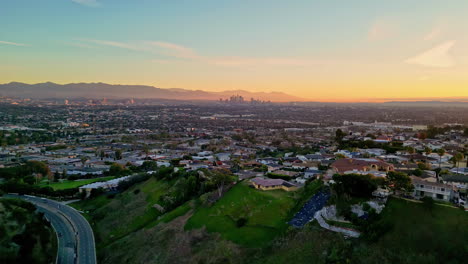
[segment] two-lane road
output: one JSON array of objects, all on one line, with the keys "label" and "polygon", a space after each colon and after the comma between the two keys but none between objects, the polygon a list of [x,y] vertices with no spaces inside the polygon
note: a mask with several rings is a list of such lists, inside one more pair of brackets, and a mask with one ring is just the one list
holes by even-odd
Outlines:
[{"label": "two-lane road", "polygon": [[26,200],[32,203],[37,207],[39,211],[43,212],[50,221],[58,236],[59,243],[58,252],[57,263],[62,263],[66,264],[70,263],[85,264],[96,264],[96,256],[94,236],[91,227],[86,219],[77,211],[73,208],[53,200],[31,196],[23,196],[10,194],[6,197],[12,197]]}]

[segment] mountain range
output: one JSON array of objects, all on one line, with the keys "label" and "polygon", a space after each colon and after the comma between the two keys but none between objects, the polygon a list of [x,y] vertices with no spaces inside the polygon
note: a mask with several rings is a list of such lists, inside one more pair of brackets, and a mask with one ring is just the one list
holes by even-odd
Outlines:
[{"label": "mountain range", "polygon": [[52,98],[63,99],[86,98],[91,99],[105,98],[112,99],[128,98],[141,99],[161,99],[184,100],[213,100],[226,99],[234,95],[238,95],[243,96],[245,100],[255,99],[260,100],[276,102],[282,102],[305,101],[305,99],[280,92],[251,92],[243,90],[233,90],[218,92],[212,92],[200,90],[192,90],[177,88],[171,88],[167,89],[150,86],[140,85],[118,85],[102,83],[82,83],[58,84],[50,82],[34,84],[29,84],[17,82],[12,82],[5,84],[0,84],[0,96],[4,96],[37,99],[48,99]]}]

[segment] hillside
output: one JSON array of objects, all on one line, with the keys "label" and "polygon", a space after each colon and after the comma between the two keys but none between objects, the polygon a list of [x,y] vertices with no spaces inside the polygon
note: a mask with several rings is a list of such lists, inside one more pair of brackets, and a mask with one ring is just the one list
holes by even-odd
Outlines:
[{"label": "hillside", "polygon": [[23,98],[42,99],[54,98],[59,99],[71,99],[76,98],[99,99],[105,98],[114,99],[130,98],[139,99],[160,99],[183,100],[213,100],[226,99],[233,95],[242,95],[247,101],[251,98],[267,101],[281,102],[300,101],[304,101],[303,98],[298,97],[279,92],[273,92],[269,93],[261,92],[250,92],[243,90],[238,90],[219,92],[210,92],[199,90],[192,90],[176,88],[168,89],[157,88],[152,86],[136,85],[117,85],[102,83],[84,83],[58,84],[50,82],[34,84],[28,84],[15,82],[4,84],[0,84],[0,96],[6,96]]},{"label": "hillside", "polygon": [[[390,199],[384,213],[381,225],[387,227],[386,232],[376,241],[370,241],[365,238],[354,240],[347,240],[339,234],[327,231],[312,223],[301,229],[294,229],[284,224],[291,210],[295,210],[303,200],[304,193],[289,193],[282,191],[264,192],[253,189],[242,183],[228,191],[219,201],[212,205],[203,205],[206,197],[190,201],[158,218],[156,214],[151,213],[151,204],[166,192],[172,183],[151,178],[113,197],[100,196],[93,199],[75,203],[74,206],[87,212],[96,234],[98,246],[98,258],[101,263],[290,263],[398,263],[438,263],[444,259],[452,263],[462,263],[466,255],[468,242],[468,216],[462,210],[440,206],[429,209],[422,204],[396,199]],[[247,219],[241,226],[237,224],[242,217]],[[318,190],[314,187],[309,190]]]}]

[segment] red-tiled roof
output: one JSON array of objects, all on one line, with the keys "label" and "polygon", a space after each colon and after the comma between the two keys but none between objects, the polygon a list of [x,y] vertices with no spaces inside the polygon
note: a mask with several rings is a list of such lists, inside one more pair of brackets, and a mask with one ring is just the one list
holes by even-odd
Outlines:
[{"label": "red-tiled roof", "polygon": [[332,164],[331,167],[335,168],[338,172],[342,173],[347,171],[358,170],[363,170],[367,167],[372,166],[370,165],[375,165],[379,167],[393,167],[393,165],[387,163],[380,160],[376,160],[348,159],[339,159]]}]

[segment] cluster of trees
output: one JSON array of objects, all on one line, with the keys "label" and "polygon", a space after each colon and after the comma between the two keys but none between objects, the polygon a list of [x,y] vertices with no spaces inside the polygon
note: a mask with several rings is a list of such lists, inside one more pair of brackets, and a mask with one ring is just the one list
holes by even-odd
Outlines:
[{"label": "cluster of trees", "polygon": [[54,234],[50,225],[44,218],[42,213],[36,212],[35,206],[30,203],[17,199],[0,199],[0,227],[0,263],[51,263],[55,261],[54,256],[56,249],[52,241]]},{"label": "cluster of trees", "polygon": [[56,145],[46,146],[45,149],[47,151],[52,151],[56,150],[65,149],[67,148],[67,145],[61,144],[60,145]]},{"label": "cluster of trees", "polygon": [[333,184],[333,190],[338,196],[351,197],[370,198],[372,194],[379,186],[386,187],[397,193],[408,193],[412,191],[414,187],[409,176],[406,173],[390,171],[386,178],[382,177],[375,177],[371,175],[350,174],[344,175],[336,174],[332,177],[336,184]]},{"label": "cluster of trees", "polygon": [[123,181],[119,181],[117,189],[120,191],[124,191],[128,189],[132,186],[140,182],[142,182],[148,180],[150,177],[150,175],[146,174],[141,174],[130,177],[128,180]]},{"label": "cluster of trees", "polygon": [[384,185],[385,178],[375,177],[371,175],[349,174],[345,175],[336,174],[332,177],[336,184],[333,184],[333,189],[336,194],[341,197],[357,197],[368,198],[372,196],[372,192],[376,190],[379,185]]},{"label": "cluster of trees", "polygon": [[350,174],[344,175],[337,174],[332,177],[335,182],[332,186],[333,196],[335,200],[338,213],[354,224],[358,229],[364,233],[364,238],[371,241],[375,240],[383,234],[387,230],[391,228],[390,224],[381,220],[381,216],[372,208],[366,203],[363,204],[363,210],[366,211],[366,217],[359,217],[351,211],[351,205],[356,202],[355,198],[370,198],[375,190],[380,186],[385,186],[397,193],[406,193],[411,192],[414,188],[408,175],[401,172],[389,172],[386,178],[369,175]]},{"label": "cluster of trees", "polygon": [[0,185],[0,191],[7,193],[11,193],[26,194],[42,196],[62,197],[70,197],[68,198],[74,197],[77,192],[78,192],[78,188],[63,189],[59,190],[55,190],[50,187],[42,187],[35,185],[25,183],[14,180],[9,180],[1,184]]},{"label": "cluster of trees", "polygon": [[51,142],[55,142],[57,138],[54,134],[44,131],[35,131],[31,132],[19,131],[0,131],[0,146],[15,145],[33,143]]},{"label": "cluster of trees", "polygon": [[[31,179],[33,184],[35,179],[31,176],[35,174],[41,176],[45,176],[50,175],[50,171],[49,167],[45,163],[38,161],[27,161],[24,165],[16,166],[17,167],[0,168],[0,176],[5,179],[20,179],[28,181]],[[28,177],[30,179],[24,179]]]},{"label": "cluster of trees", "polygon": [[163,167],[154,175],[157,179],[171,181],[175,180],[175,184],[171,186],[169,191],[159,199],[158,204],[163,207],[166,211],[171,210],[194,198],[211,191],[216,191],[217,198],[221,197],[226,189],[235,179],[231,172],[227,170],[216,170],[210,171],[206,170],[194,171],[190,171],[180,170],[176,171],[171,167]]},{"label": "cluster of trees", "polygon": [[429,126],[426,132],[428,138],[434,138],[438,135],[439,135],[443,134],[452,130],[464,130],[464,132],[467,136],[468,134],[468,128],[465,128],[461,126],[449,126],[441,127]]}]

